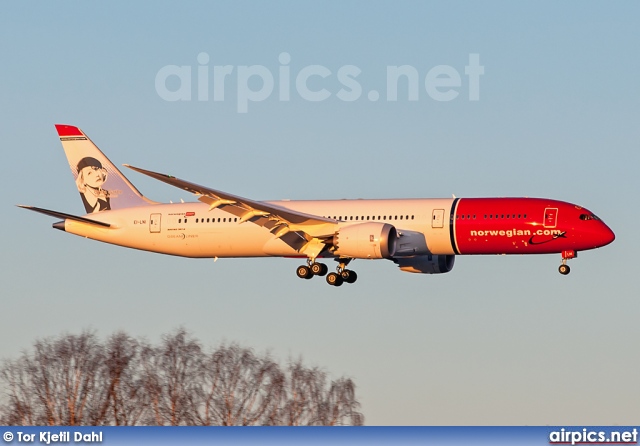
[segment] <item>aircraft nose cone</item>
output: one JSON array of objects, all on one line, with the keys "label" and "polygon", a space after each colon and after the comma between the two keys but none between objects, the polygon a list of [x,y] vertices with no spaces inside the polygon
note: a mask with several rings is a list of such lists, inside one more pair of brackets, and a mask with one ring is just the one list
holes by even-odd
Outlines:
[{"label": "aircraft nose cone", "polygon": [[599,232],[600,242],[600,246],[604,246],[609,244],[613,242],[615,239],[615,235],[614,233],[606,224],[602,223],[602,227],[600,231]]}]

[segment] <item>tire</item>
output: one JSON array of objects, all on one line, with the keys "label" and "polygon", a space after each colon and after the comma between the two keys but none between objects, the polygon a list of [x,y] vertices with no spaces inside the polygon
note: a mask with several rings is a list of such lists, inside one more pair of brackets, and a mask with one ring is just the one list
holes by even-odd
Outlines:
[{"label": "tire", "polygon": [[[357,278],[358,277],[356,272],[352,270],[344,270],[342,273],[342,277],[344,281],[350,284],[356,282]],[[346,272],[346,277],[345,275]]]},{"label": "tire", "polygon": [[342,277],[338,274],[334,272],[331,273],[330,273],[326,276],[326,280],[329,285],[336,286],[340,286],[342,285],[344,281]]},{"label": "tire", "polygon": [[570,272],[570,267],[567,265],[560,265],[560,267],[558,269],[559,273],[563,275],[568,275]]},{"label": "tire", "polygon": [[311,272],[315,275],[320,276],[325,276],[328,271],[328,267],[324,264],[320,263],[313,263],[310,268],[311,268]]},{"label": "tire", "polygon": [[305,279],[309,279],[314,276],[313,275],[310,269],[310,268],[305,265],[302,265],[297,268],[296,273],[299,278]]}]

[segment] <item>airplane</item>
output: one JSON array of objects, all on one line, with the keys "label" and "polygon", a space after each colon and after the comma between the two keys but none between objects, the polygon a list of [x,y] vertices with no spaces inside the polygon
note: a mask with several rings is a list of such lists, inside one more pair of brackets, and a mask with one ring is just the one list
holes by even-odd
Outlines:
[{"label": "airplane", "polygon": [[[355,259],[388,259],[395,263],[401,271],[426,274],[438,274],[451,272],[457,255],[522,254],[561,254],[560,274],[567,275],[571,271],[566,261],[577,257],[579,251],[594,249],[610,244],[615,238],[613,231],[591,211],[575,204],[546,198],[468,198],[368,199],[256,201],[193,183],[168,175],[124,164],[128,168],[196,195],[198,202],[158,203],[144,197],[137,189],[78,127],[58,124],[56,128],[68,161],[86,213],[76,215],[25,205],[17,206],[60,219],[52,228],[103,242],[157,253],[194,258],[263,257],[303,258],[307,260],[295,272],[302,280],[324,275],[328,285],[339,286],[356,282],[357,273],[346,267]],[[329,267],[320,259],[334,259],[337,263],[336,271],[328,273]]]}]

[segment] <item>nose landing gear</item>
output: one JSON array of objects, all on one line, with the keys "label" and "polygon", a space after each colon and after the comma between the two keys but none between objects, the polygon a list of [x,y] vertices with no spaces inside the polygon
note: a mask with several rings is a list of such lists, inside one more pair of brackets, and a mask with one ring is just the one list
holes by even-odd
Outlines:
[{"label": "nose landing gear", "polygon": [[558,270],[560,274],[564,275],[568,275],[570,272],[570,268],[567,264],[567,260],[578,257],[577,256],[577,252],[572,250],[568,251],[563,251],[562,254],[562,263],[559,267]]}]

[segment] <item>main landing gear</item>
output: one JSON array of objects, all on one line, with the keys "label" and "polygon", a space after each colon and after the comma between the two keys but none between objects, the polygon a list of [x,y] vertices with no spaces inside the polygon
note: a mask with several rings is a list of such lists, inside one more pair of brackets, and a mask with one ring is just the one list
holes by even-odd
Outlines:
[{"label": "main landing gear", "polygon": [[559,267],[558,270],[560,274],[564,275],[568,275],[570,272],[570,268],[567,264],[567,260],[570,259],[577,257],[577,252],[570,250],[572,251],[563,251],[562,254],[562,263]]},{"label": "main landing gear", "polygon": [[321,276],[326,276],[326,280],[329,285],[336,286],[340,286],[344,283],[354,283],[357,279],[357,275],[355,271],[346,269],[346,265],[350,262],[351,259],[339,259],[340,263],[335,272],[328,273],[328,268],[326,264],[318,263],[311,260],[307,260],[307,265],[302,265],[297,268],[296,273],[301,279],[311,279],[314,275]]},{"label": "main landing gear", "polygon": [[296,273],[300,278],[305,279],[311,279],[314,275],[323,276],[327,275],[328,269],[327,265],[319,263],[308,261],[308,265],[302,265],[298,267]]},{"label": "main landing gear", "polygon": [[346,265],[348,264],[351,259],[342,259],[338,261],[340,262],[336,272],[329,273],[326,278],[327,283],[334,286],[340,286],[345,282],[350,284],[355,282],[357,280],[357,276],[356,272],[352,270],[346,269]]}]

